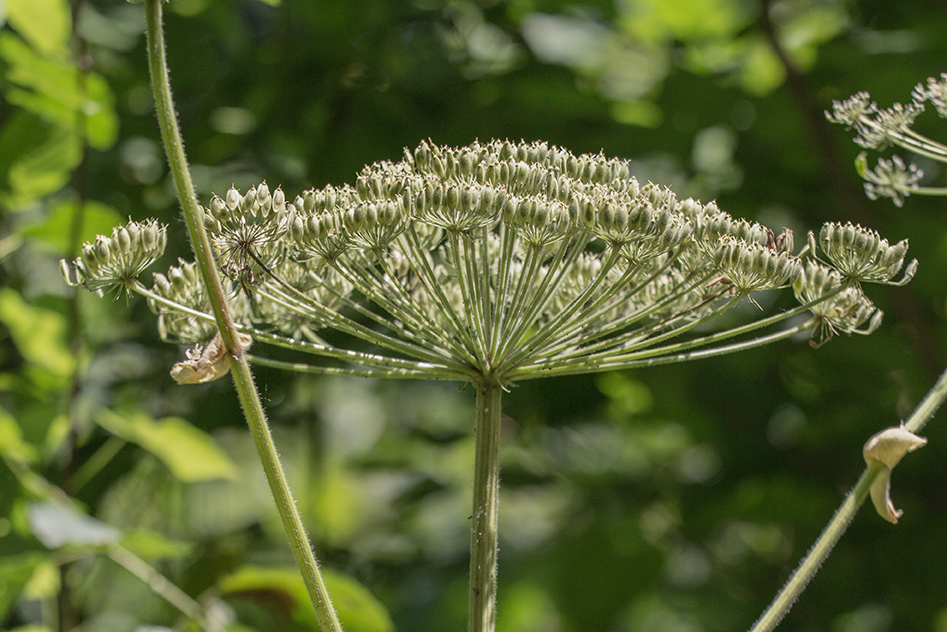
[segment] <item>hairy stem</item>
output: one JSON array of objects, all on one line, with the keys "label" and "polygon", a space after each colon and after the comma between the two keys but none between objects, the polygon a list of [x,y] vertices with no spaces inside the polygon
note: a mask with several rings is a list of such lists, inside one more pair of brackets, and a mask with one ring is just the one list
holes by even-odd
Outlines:
[{"label": "hairy stem", "polygon": [[[768,632],[774,629],[788,612],[845,531],[859,508],[867,497],[873,483],[882,470],[880,466],[870,465],[866,469],[796,570],[752,628],[750,632]],[[947,370],[945,370],[932,388],[904,424],[905,429],[916,433],[926,424],[947,397]]]},{"label": "hairy stem", "polygon": [[502,388],[497,382],[485,380],[477,384],[476,407],[476,448],[471,541],[468,632],[491,632],[495,629],[497,582],[498,524],[499,490],[499,452]]},{"label": "hairy stem", "polygon": [[215,267],[211,248],[188,169],[183,143],[178,126],[169,82],[162,25],[162,0],[145,0],[146,25],[148,56],[157,113],[163,142],[199,269],[207,289],[219,332],[232,357],[231,371],[242,408],[254,439],[285,530],[321,627],[326,632],[341,632],[341,626],[330,599],[281,465],[243,348],[238,341],[237,331],[228,309],[223,288]]}]

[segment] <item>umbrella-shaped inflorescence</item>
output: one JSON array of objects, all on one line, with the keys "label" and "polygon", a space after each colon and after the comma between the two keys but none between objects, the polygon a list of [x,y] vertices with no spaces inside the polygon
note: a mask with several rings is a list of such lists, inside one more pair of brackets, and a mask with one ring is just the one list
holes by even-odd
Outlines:
[{"label": "umbrella-shaped inflorescence", "polygon": [[[255,339],[312,353],[328,361],[314,365],[286,364],[287,368],[350,374],[477,381],[486,377],[503,385],[528,378],[605,370],[678,360],[760,344],[812,328],[819,338],[876,326],[881,316],[862,291],[862,282],[891,283],[904,266],[906,240],[892,246],[873,231],[851,225],[827,224],[801,255],[794,254],[791,233],[776,234],[759,224],[733,218],[711,203],[679,199],[668,189],[652,184],[640,185],[630,174],[627,162],[598,155],[577,155],[543,143],[494,142],[457,148],[439,147],[425,142],[397,163],[382,162],[363,169],[353,185],[307,191],[292,201],[262,184],[242,194],[235,189],[212,199],[203,213],[220,271],[231,280],[231,308],[241,329]],[[136,277],[163,250],[164,230],[152,222],[132,223],[88,245],[67,273],[67,279],[99,291],[113,284],[145,294],[158,315],[163,336],[188,344],[206,341],[216,331],[200,277],[188,262],[156,275],[149,290]],[[707,333],[713,320],[755,292],[792,286],[801,306],[721,332]],[[781,320],[790,325],[760,337],[750,337]]]},{"label": "umbrella-shaped inflorescence", "polygon": [[[490,632],[495,623],[500,411],[502,390],[520,380],[678,362],[758,346],[808,331],[817,345],[840,333],[868,333],[877,327],[882,316],[863,292],[862,283],[904,283],[912,277],[916,262],[904,267],[907,241],[891,245],[872,230],[848,224],[828,224],[796,255],[791,231],[778,234],[759,224],[733,218],[713,204],[678,198],[668,189],[652,184],[640,185],[630,174],[627,162],[598,155],[578,155],[544,144],[498,141],[452,149],[423,143],[398,163],[382,162],[362,170],[354,184],[304,192],[292,201],[263,183],[243,194],[235,189],[212,199],[202,213],[218,269],[229,281],[230,312],[240,331],[239,345],[269,343],[319,357],[311,364],[251,355],[252,361],[298,371],[365,376],[457,380],[475,384],[477,396],[475,472],[471,521],[470,632]],[[76,262],[62,264],[68,282],[104,293],[111,287],[143,294],[158,315],[162,337],[197,346],[171,373],[181,383],[201,383],[224,375],[230,365],[195,264],[184,262],[155,277],[150,289],[137,279],[142,270],[162,254],[166,230],[150,221],[125,225],[87,245]],[[798,304],[767,317],[755,306],[754,293],[792,287]],[[752,306],[738,318],[719,318],[746,299]]]}]

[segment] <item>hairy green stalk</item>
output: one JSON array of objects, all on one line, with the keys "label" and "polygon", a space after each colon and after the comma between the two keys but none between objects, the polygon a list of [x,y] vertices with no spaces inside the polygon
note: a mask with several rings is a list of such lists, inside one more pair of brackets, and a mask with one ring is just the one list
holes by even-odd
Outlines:
[{"label": "hairy green stalk", "polygon": [[498,383],[486,379],[476,386],[476,393],[475,465],[471,537],[468,632],[491,632],[495,629],[496,611],[499,497],[499,454],[502,388]]},{"label": "hairy green stalk", "polygon": [[[868,466],[796,570],[752,628],[750,632],[768,632],[774,629],[788,612],[846,530],[858,510],[868,496],[872,485],[884,469],[876,464]],[[947,397],[947,370],[945,370],[932,388],[903,425],[904,429],[911,432],[919,432],[934,414]]]},{"label": "hairy green stalk", "polygon": [[162,0],[145,0],[147,46],[153,93],[163,142],[199,269],[209,296],[220,335],[231,355],[231,371],[242,408],[254,439],[285,530],[321,627],[326,632],[341,632],[341,627],[298,512],[275,447],[244,351],[238,340],[237,331],[227,306],[225,295],[215,266],[210,243],[202,221],[202,211],[198,204],[187,164],[183,143],[178,126],[169,82],[162,25]]}]

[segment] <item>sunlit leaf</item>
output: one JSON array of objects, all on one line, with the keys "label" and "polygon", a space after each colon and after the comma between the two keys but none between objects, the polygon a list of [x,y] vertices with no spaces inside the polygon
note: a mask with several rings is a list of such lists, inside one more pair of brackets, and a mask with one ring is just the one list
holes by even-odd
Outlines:
[{"label": "sunlit leaf", "polygon": [[65,129],[75,130],[79,111],[85,114],[85,133],[91,146],[98,149],[107,149],[116,141],[118,126],[114,95],[102,76],[94,72],[88,72],[82,75],[72,62],[47,59],[38,55],[18,38],[9,33],[1,33],[0,38],[0,57],[10,65],[6,75],[11,83],[5,94],[7,101]]},{"label": "sunlit leaf", "polygon": [[21,429],[12,415],[0,406],[0,456],[9,459],[21,462],[32,462],[36,457],[36,451],[34,447],[24,441],[22,435]]},{"label": "sunlit leaf", "polygon": [[46,53],[57,53],[68,56],[71,25],[69,6],[66,0],[5,0],[8,24],[33,46]]},{"label": "sunlit leaf", "polygon": [[120,415],[104,409],[97,417],[97,422],[110,432],[138,445],[161,459],[176,478],[187,483],[223,479],[236,479],[237,468],[226,454],[208,434],[181,418],[171,417],[155,421],[143,412],[137,411]]},{"label": "sunlit leaf", "polygon": [[342,545],[351,537],[362,521],[362,496],[357,486],[353,472],[349,471],[339,459],[334,459],[325,467],[316,491],[315,506],[324,537],[332,544]]},{"label": "sunlit leaf", "polygon": [[[297,569],[293,568],[269,568],[253,566],[245,566],[220,581],[219,587],[221,592],[251,600],[256,596],[264,598],[275,592],[292,602],[292,618],[298,623],[317,629],[318,625],[305,585]],[[343,628],[348,632],[391,632],[394,628],[391,618],[382,604],[362,585],[351,577],[323,568],[322,572],[329,592]],[[272,597],[262,603],[273,603]]]},{"label": "sunlit leaf", "polygon": [[[54,205],[48,217],[43,221],[26,226],[21,232],[23,236],[35,239],[52,248],[56,253],[64,255],[69,247],[69,229],[77,209],[76,200],[64,200]],[[121,223],[121,216],[112,207],[97,201],[92,200],[84,202],[81,232],[79,238],[79,243],[92,242],[98,234],[109,235],[113,227]]]},{"label": "sunlit leaf", "polygon": [[45,556],[33,554],[4,557],[0,561],[0,621],[5,620],[11,608],[33,573],[36,566],[42,562]]},{"label": "sunlit leaf", "polygon": [[748,93],[760,96],[768,94],[779,87],[785,79],[785,72],[783,67],[773,51],[770,45],[761,39],[753,38],[747,45],[744,60],[744,65],[741,75],[741,85]]},{"label": "sunlit leaf", "polygon": [[76,79],[77,69],[65,60],[53,60],[43,57],[19,38],[9,32],[0,33],[0,57],[9,64],[7,71],[7,79],[13,84],[33,90],[66,108],[73,110],[78,104],[77,83]]},{"label": "sunlit leaf", "polygon": [[648,128],[656,128],[662,122],[662,114],[661,110],[658,106],[651,102],[643,100],[631,101],[614,103],[611,108],[612,117],[618,122],[628,125],[633,125]]},{"label": "sunlit leaf", "polygon": [[81,513],[73,507],[51,502],[39,502],[28,505],[27,515],[32,533],[42,544],[51,549],[57,549],[67,545],[92,546],[101,546],[119,543],[121,534],[119,530],[90,516]]},{"label": "sunlit leaf", "polygon": [[56,376],[63,377],[70,375],[76,364],[76,359],[69,349],[65,341],[66,321],[63,315],[55,311],[33,306],[25,302],[19,294],[11,289],[0,289],[0,320],[7,328],[19,351],[27,362]]},{"label": "sunlit leaf", "polygon": [[34,600],[42,600],[55,598],[61,587],[59,565],[51,558],[47,558],[40,563],[35,569],[33,574],[23,590],[23,595],[25,599]]},{"label": "sunlit leaf", "polygon": [[[68,130],[55,128],[42,135],[42,143],[22,152],[14,163],[10,166],[7,177],[9,188],[9,192],[4,201],[9,207],[22,207],[59,190],[69,181],[73,169],[78,165],[81,158],[81,148],[78,138]],[[0,143],[1,151],[5,143]]]},{"label": "sunlit leaf", "polygon": [[677,0],[671,3],[664,0],[638,0],[619,4],[622,12],[618,19],[621,25],[636,37],[645,41],[662,41],[671,38],[684,41],[695,39],[730,36],[746,25],[752,17],[744,2],[737,0]]},{"label": "sunlit leaf", "polygon": [[188,556],[194,547],[188,543],[169,539],[162,535],[151,531],[135,530],[124,534],[121,540],[121,544],[139,557],[147,561],[151,561],[159,559],[176,558]]}]

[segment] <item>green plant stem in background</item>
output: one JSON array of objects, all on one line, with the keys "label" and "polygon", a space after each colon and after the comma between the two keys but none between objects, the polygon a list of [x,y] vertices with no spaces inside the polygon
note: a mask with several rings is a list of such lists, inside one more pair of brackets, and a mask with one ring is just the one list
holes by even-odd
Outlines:
[{"label": "green plant stem in background", "polygon": [[[768,632],[774,629],[787,613],[828,556],[834,546],[844,533],[857,511],[867,497],[874,481],[881,473],[883,468],[878,465],[869,465],[799,566],[775,598],[768,608],[753,626],[750,632]],[[947,398],[947,370],[945,370],[932,388],[904,424],[904,429],[914,433],[918,433]]]},{"label": "green plant stem in background", "polygon": [[498,525],[499,495],[499,454],[502,388],[497,382],[486,379],[477,385],[476,403],[475,454],[475,466],[471,536],[468,632],[491,632],[495,629],[497,582]]},{"label": "green plant stem in background", "polygon": [[162,25],[162,0],[145,0],[146,25],[148,56],[157,113],[163,141],[198,266],[205,283],[221,337],[232,356],[231,369],[239,398],[256,445],[285,530],[308,591],[321,627],[326,632],[341,632],[341,628],[283,471],[249,367],[226,303],[225,295],[214,262],[210,244],[202,220],[202,212],[198,204],[188,169],[183,144],[177,122],[168,76]]},{"label": "green plant stem in background", "polygon": [[186,616],[200,625],[201,629],[207,632],[220,632],[223,626],[206,612],[202,605],[193,599],[151,566],[128,549],[121,546],[112,546],[107,551],[107,556],[112,560],[146,584],[154,593],[160,596]]}]

